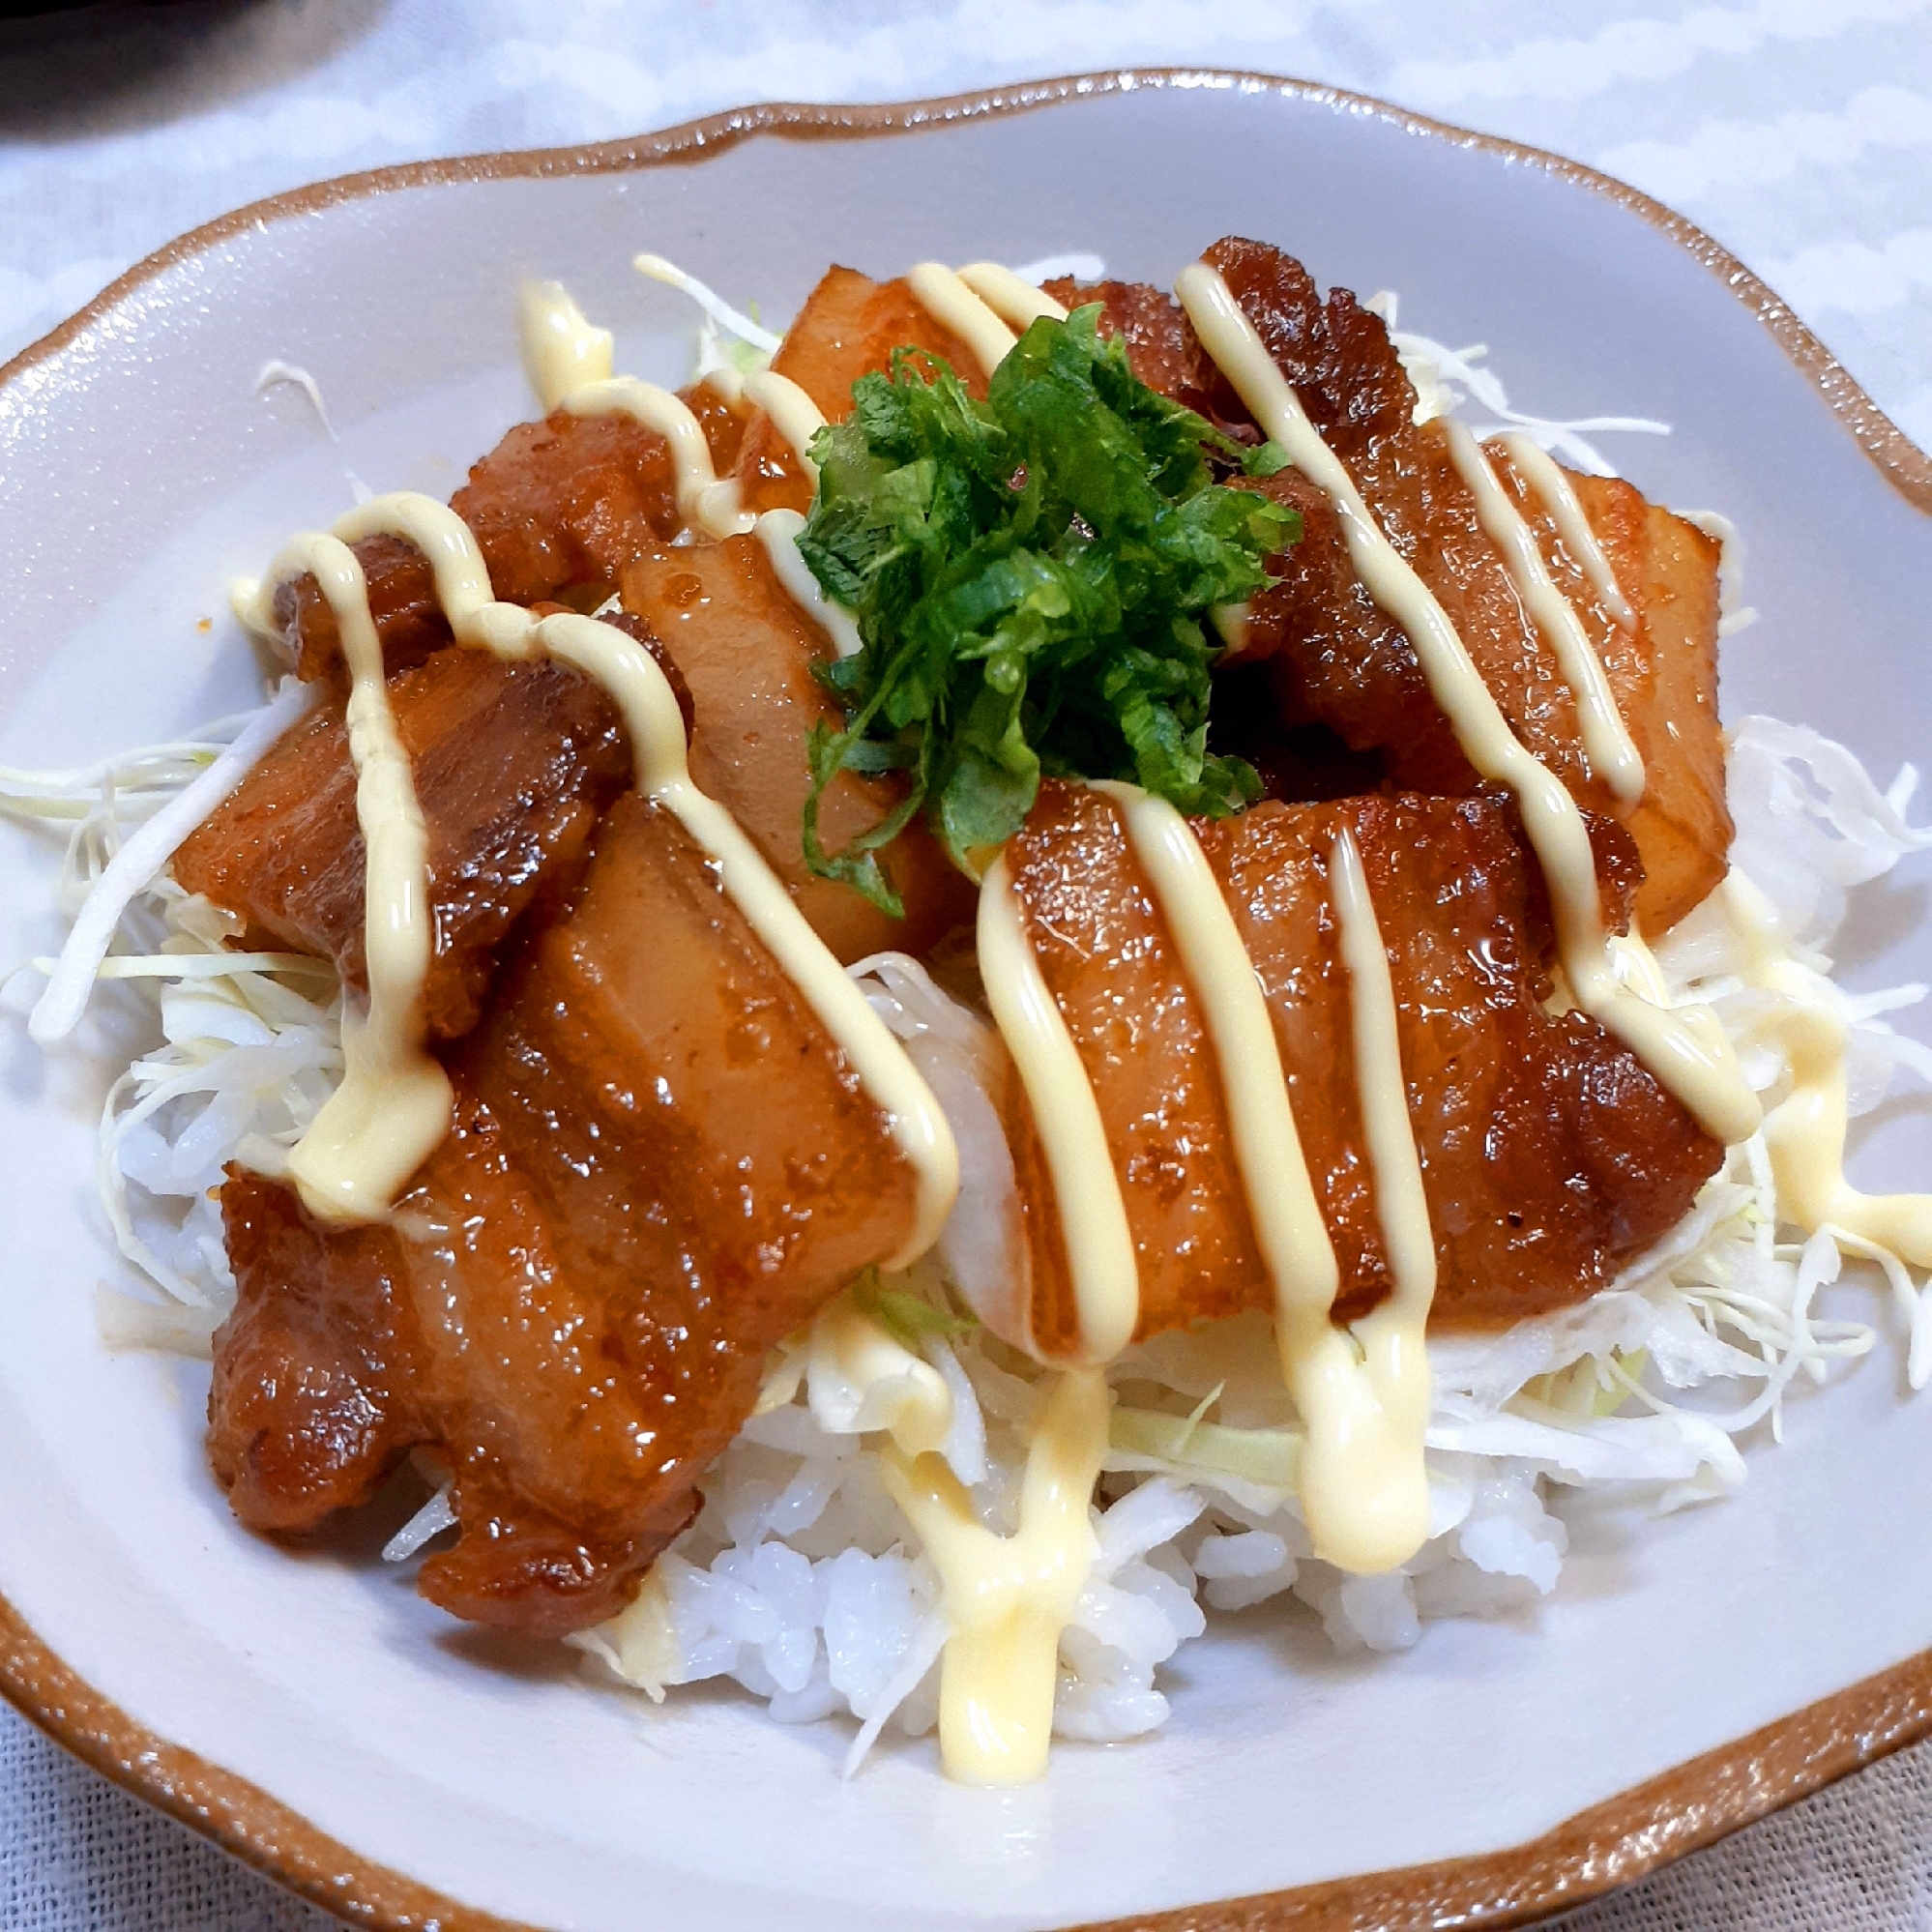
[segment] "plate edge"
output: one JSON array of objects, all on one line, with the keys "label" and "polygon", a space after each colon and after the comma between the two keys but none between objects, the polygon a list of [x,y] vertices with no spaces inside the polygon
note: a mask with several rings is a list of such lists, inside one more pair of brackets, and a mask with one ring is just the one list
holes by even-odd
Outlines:
[{"label": "plate edge", "polygon": [[1451,1926],[1505,1932],[1566,1913],[1816,1793],[1848,1774],[1932,1735],[1932,1651],[1927,1651],[1578,1813],[1542,1836],[1502,1851],[1074,1928],[1071,1932],[1394,1932]]},{"label": "plate edge", "polygon": [[[730,109],[647,135],[569,147],[490,153],[366,170],[270,195],[190,230],[142,259],[64,322],[0,367],[0,395],[54,358],[148,281],[248,229],[376,193],[452,183],[620,172],[697,162],[761,133],[796,139],[862,139],[940,128],[1111,95],[1165,89],[1267,94],[1388,122],[1411,133],[1495,155],[1610,197],[1667,234],[1742,300],[1894,489],[1932,514],[1932,459],[1899,429],[1790,307],[1714,238],[1641,190],[1576,161],[1321,83],[1228,69],[1147,68],[1081,73],[907,102],[844,104],[775,102]],[[1088,1925],[1078,1932],[1342,1932],[1451,1923],[1500,1932],[1581,1904],[1713,1841],[1932,1733],[1931,1650],[1610,1799],[1530,1842],[1505,1851]],[[74,1673],[0,1595],[0,1693],[46,1735],[107,1777],[266,1875],[351,1923],[391,1932],[540,1932],[451,1899],[352,1852],[257,1786],[146,1730]]]},{"label": "plate edge", "polygon": [[[1083,1925],[1073,1932],[1383,1932],[1448,1925],[1506,1932],[1581,1905],[1809,1796],[1855,1771],[1932,1735],[1932,1649],[1575,1815],[1538,1838],[1497,1852]],[[355,1853],[249,1781],[145,1729],[66,1665],[6,1599],[0,1596],[0,1691],[29,1721],[123,1790],[151,1803],[256,1870],[348,1922],[378,1932],[542,1932],[460,1902]]]},{"label": "plate edge", "polygon": [[798,139],[862,139],[946,127],[1117,94],[1167,90],[1267,94],[1388,122],[1411,133],[1487,153],[1605,195],[1658,228],[1723,282],[1761,323],[1891,485],[1922,512],[1932,512],[1932,457],[1904,433],[1782,298],[1710,234],[1650,195],[1611,175],[1547,150],[1443,121],[1365,94],[1302,79],[1239,70],[1150,66],[1079,73],[906,102],[879,103],[768,102],[729,109],[649,134],[572,146],[484,153],[359,171],[267,196],[190,230],[140,260],[72,316],[0,366],[0,392],[56,355],[145,282],[250,227],[380,192],[462,182],[619,172],[697,162],[759,134]]},{"label": "plate edge", "polygon": [[126,1792],[153,1805],[254,1869],[349,1923],[380,1932],[540,1932],[535,1928],[471,1908],[360,1856],[249,1781],[149,1731],[68,1666],[4,1596],[0,1596],[0,1694],[43,1733]]}]

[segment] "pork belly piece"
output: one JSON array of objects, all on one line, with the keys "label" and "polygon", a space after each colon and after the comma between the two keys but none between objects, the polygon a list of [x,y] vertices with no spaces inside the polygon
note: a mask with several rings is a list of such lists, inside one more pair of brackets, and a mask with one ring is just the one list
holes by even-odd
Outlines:
[{"label": "pork belly piece", "polygon": [[1085,285],[1064,277],[1043,283],[1043,291],[1070,311],[1094,303],[1099,304],[1098,332],[1102,337],[1122,337],[1131,372],[1149,387],[1193,410],[1240,441],[1258,442],[1261,437],[1239,399],[1200,342],[1187,316],[1171,294],[1153,285],[1110,280]]},{"label": "pork belly piece", "polygon": [[1634,906],[1638,925],[1648,935],[1661,935],[1704,899],[1725,876],[1734,828],[1725,794],[1725,745],[1717,710],[1718,543],[1704,532],[1645,498],[1624,481],[1572,474],[1569,481],[1637,620],[1634,627],[1618,626],[1600,606],[1540,503],[1526,497],[1507,458],[1498,454],[1496,466],[1533,526],[1553,579],[1577,609],[1601,660],[1647,776],[1645,794],[1625,820],[1641,851],[1646,876]]},{"label": "pork belly piece", "polygon": [[[1499,553],[1479,528],[1474,497],[1454,468],[1439,427],[1414,424],[1415,393],[1381,321],[1340,288],[1322,298],[1303,267],[1269,245],[1225,239],[1204,256],[1221,274],[1325,441],[1346,466],[1392,544],[1436,595],[1516,734],[1588,803],[1602,807],[1609,796],[1591,783],[1583,761],[1573,702],[1551,655],[1521,605]],[[1301,687],[1306,714],[1335,727],[1352,746],[1388,745],[1395,783],[1424,789],[1466,789],[1472,775],[1432,699],[1406,636],[1354,586],[1334,516],[1327,512],[1275,568],[1285,580],[1268,596],[1261,624],[1280,629],[1284,657]],[[1313,489],[1298,478],[1279,489],[1308,516]]]},{"label": "pork belly piece", "polygon": [[612,581],[627,561],[648,544],[667,540],[681,529],[670,447],[660,434],[621,412],[580,417],[559,409],[541,422],[517,424],[471,469],[467,483],[452,498],[452,507],[476,535],[498,598],[525,603],[547,598],[575,583]]},{"label": "pork belly piece", "polygon": [[[905,919],[893,920],[845,884],[809,873],[802,846],[802,814],[810,785],[805,744],[815,721],[841,722],[836,705],[811,670],[827,654],[826,638],[779,583],[760,539],[749,534],[708,545],[659,549],[633,565],[623,575],[624,604],[649,626],[691,690],[693,714],[689,768],[695,782],[728,808],[782,879],[823,941],[845,963],[884,949],[922,953],[948,931],[974,919],[975,888],[949,862],[922,824],[915,824],[880,854],[881,864],[905,903]],[[820,833],[827,849],[834,851],[883,818],[905,794],[900,778],[840,773],[820,798]]]},{"label": "pork belly piece", "polygon": [[449,1457],[460,1538],[424,1564],[422,1593],[457,1616],[535,1635],[556,1635],[612,1615],[651,1559],[695,1513],[694,1481],[752,1409],[766,1354],[864,1268],[898,1248],[913,1221],[914,1176],[842,1056],[717,883],[714,870],[669,814],[629,794],[601,822],[589,870],[571,912],[526,944],[482,1028],[452,1060],[457,1124],[383,1227],[325,1229],[278,1184],[236,1172],[222,1193],[238,1304],[217,1338],[209,1440],[210,1461],[242,1522],[268,1532],[299,1533],[371,1496],[409,1447],[429,1444]]},{"label": "pork belly piece", "polygon": [[[598,812],[629,779],[631,755],[614,709],[592,679],[552,659],[512,664],[482,651],[450,648],[389,680],[390,698],[428,830],[429,901],[435,943],[424,991],[425,1020],[431,1039],[455,1039],[476,1024],[502,945],[539,894],[561,890],[579,872]],[[235,912],[277,944],[333,957],[349,983],[365,991],[365,844],[356,816],[355,784],[341,700],[330,700],[279,742],[177,852],[173,869],[181,886]]]},{"label": "pork belly piece", "polygon": [[[643,550],[677,535],[684,525],[677,502],[675,469],[666,439],[621,411],[579,417],[560,408],[541,422],[517,424],[471,469],[467,483],[453,496],[452,507],[475,534],[498,598],[526,604],[578,590],[569,600],[588,610],[609,594],[625,565]],[[736,460],[746,415],[701,382],[678,393],[703,427],[716,470],[727,476]]]},{"label": "pork belly piece", "polygon": [[[1298,806],[1268,803],[1231,819],[1194,825],[1269,997],[1301,1137],[1341,1267],[1340,1318],[1361,1316],[1390,1290],[1355,1088],[1349,999],[1326,872],[1337,830],[1349,826],[1360,846],[1391,965],[1404,1070],[1439,1257],[1438,1328],[1498,1326],[1580,1300],[1608,1281],[1622,1259],[1673,1226],[1722,1152],[1629,1052],[1587,1015],[1547,1013],[1547,901],[1509,805],[1492,800],[1390,795]],[[1143,1334],[1270,1303],[1234,1159],[1219,1070],[1199,1010],[1111,801],[1090,791],[1052,782],[1008,853],[1040,965],[1095,1085],[1140,1260]],[[1034,1270],[1036,1335],[1051,1350],[1069,1346],[1075,1324],[1051,1188],[1022,1101],[1015,1132]],[[1628,840],[1604,821],[1605,843]]]},{"label": "pork belly piece", "polygon": [[[1552,656],[1505,580],[1500,558],[1477,527],[1473,500],[1450,463],[1438,426],[1413,424],[1414,394],[1379,320],[1338,289],[1323,301],[1298,263],[1265,245],[1226,240],[1210,251],[1328,442],[1344,460],[1393,542],[1444,602],[1512,725],[1588,806],[1626,818],[1649,874],[1636,912],[1645,932],[1660,934],[1707,894],[1724,872],[1732,830],[1723,796],[1723,745],[1716,716],[1716,549],[1709,538],[1619,482],[1570,477],[1638,621],[1633,629],[1615,624],[1539,504],[1526,494],[1504,454],[1491,452],[1501,478],[1532,524],[1546,563],[1591,636],[1648,773],[1647,796],[1632,812],[1589,779],[1574,709]],[[1348,557],[1338,519],[1313,485],[1290,470],[1260,486],[1303,513],[1303,539],[1270,567],[1283,583],[1253,600],[1243,659],[1269,660],[1282,735],[1316,725],[1379,764],[1402,787],[1455,795],[1472,789],[1472,774],[1426,688],[1406,634],[1370,599]],[[1047,291],[1068,307],[1099,301],[1101,333],[1122,336],[1136,375],[1241,438],[1258,434],[1171,297],[1146,284],[1056,282]],[[1302,761],[1292,744],[1277,750],[1250,718],[1233,748],[1286,785]],[[1329,758],[1317,757],[1307,797],[1322,796]]]},{"label": "pork belly piece", "polygon": [[[395,537],[379,535],[360,540],[350,546],[364,571],[371,613],[389,672],[412,667],[452,641],[452,631],[435,595],[434,577],[427,560],[411,542]],[[325,681],[346,694],[350,680],[336,616],[312,575],[306,573],[278,585],[272,609],[282,643],[294,661],[295,675],[306,681]]]},{"label": "pork belly piece", "polygon": [[[772,369],[801,386],[830,423],[842,421],[851,412],[853,384],[866,372],[889,369],[893,349],[912,347],[946,362],[977,397],[986,395],[985,379],[970,348],[927,314],[903,278],[882,283],[855,271],[834,265],[813,289],[773,359]],[[785,506],[805,512],[810,507],[812,488],[789,444],[762,415],[746,429],[737,466],[747,509],[757,512]]]},{"label": "pork belly piece", "polygon": [[[1473,496],[1453,468],[1440,425],[1413,424],[1414,394],[1381,321],[1339,288],[1323,300],[1302,266],[1267,245],[1227,239],[1205,257],[1221,273],[1324,438],[1345,463],[1388,536],[1443,604],[1518,738],[1563,778],[1581,804],[1626,818],[1653,878],[1637,909],[1644,929],[1654,936],[1676,922],[1723,876],[1732,828],[1722,799],[1723,749],[1716,713],[1716,546],[1630,489],[1578,491],[1640,622],[1632,631],[1615,625],[1537,506],[1528,505],[1546,559],[1592,638],[1648,771],[1650,797],[1633,814],[1589,775],[1572,699],[1550,647],[1539,637],[1477,520]],[[1354,749],[1381,749],[1396,785],[1447,793],[1468,789],[1468,769],[1399,627],[1372,603],[1349,564],[1337,518],[1306,481],[1285,471],[1266,488],[1303,512],[1303,540],[1273,567],[1283,582],[1254,600],[1246,649],[1273,658],[1286,719],[1328,724]]]}]

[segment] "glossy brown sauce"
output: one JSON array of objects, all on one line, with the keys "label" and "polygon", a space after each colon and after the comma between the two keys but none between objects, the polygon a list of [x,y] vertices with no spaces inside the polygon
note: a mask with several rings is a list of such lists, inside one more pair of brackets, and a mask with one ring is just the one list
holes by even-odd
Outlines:
[{"label": "glossy brown sauce", "polygon": [[[694,1478],[749,1413],[766,1351],[906,1236],[914,1184],[878,1112],[677,825],[623,789],[624,748],[607,703],[575,672],[451,650],[423,557],[379,537],[357,545],[429,831],[437,948],[428,1005],[457,1094],[457,1125],[386,1227],[325,1232],[277,1185],[238,1174],[224,1196],[242,1300],[219,1342],[210,1453],[244,1521],[297,1532],[367,1496],[410,1446],[436,1445],[454,1464],[460,1541],[424,1565],[424,1591],[457,1614],[529,1631],[563,1631],[606,1616],[690,1511]],[[1316,1187],[1343,1267],[1342,1320],[1366,1312],[1389,1287],[1352,1077],[1348,1007],[1325,869],[1343,826],[1359,844],[1385,941],[1440,1273],[1439,1321],[1495,1325],[1582,1298],[1682,1215],[1718,1151],[1627,1051],[1584,1016],[1547,1014],[1549,913],[1510,808],[1477,789],[1400,634],[1360,589],[1323,499],[1288,471],[1262,486],[1303,508],[1308,532],[1254,608],[1242,677],[1267,696],[1244,721],[1278,796],[1310,799],[1392,781],[1412,791],[1274,805],[1194,829],[1263,982]],[[559,415],[512,430],[456,495],[501,596],[592,608],[621,585],[626,615],[683,676],[692,778],[730,811],[840,958],[893,946],[920,953],[973,914],[973,891],[918,833],[886,855],[910,915],[902,924],[805,870],[799,839],[806,733],[834,711],[810,670],[828,643],[785,593],[756,537],[684,544],[664,439],[627,417]],[[1202,1015],[1109,802],[1051,782],[1009,855],[1041,969],[1096,1089],[1141,1267],[1141,1333],[1269,1303]],[[1253,244],[1214,252],[1395,539],[1456,617],[1523,734],[1593,802],[1569,705],[1436,436],[1407,421],[1414,401],[1378,320]],[[1627,633],[1578,599],[1658,784],[1633,827],[1664,912],[1687,902],[1728,839],[1714,716],[1714,595],[1708,542],[1630,492],[1578,483],[1640,619]],[[284,943],[333,954],[355,981],[362,913],[351,776],[337,706],[284,745],[187,850],[185,877]],[[978,363],[897,283],[832,270],[773,364],[836,421],[856,378],[906,344],[943,358],[981,395]],[[1069,306],[1094,295],[1140,376],[1249,442],[1259,434],[1170,296],[1129,283],[1050,290]],[[684,395],[751,511],[810,503],[805,473],[771,425],[699,384]],[[1052,1193],[1016,1082],[1007,1082],[1042,1352],[1064,1352],[1075,1326]],[[335,676],[328,607],[301,581],[278,603],[306,676]],[[845,777],[827,791],[822,831],[834,847],[890,808],[892,781]],[[1592,827],[1606,902],[1626,908],[1643,873],[1631,839],[1606,819]],[[1531,520],[1566,593],[1577,571],[1539,512]],[[1688,750],[1667,744],[1683,709]]]},{"label": "glossy brown sauce", "polygon": [[[1270,1001],[1300,1136],[1342,1271],[1336,1319],[1359,1318],[1390,1288],[1352,1077],[1350,1017],[1326,868],[1337,828],[1348,825],[1360,846],[1390,960],[1411,1111],[1439,1253],[1435,1319],[1442,1327],[1497,1326],[1574,1302],[1604,1284],[1619,1262],[1680,1220],[1722,1153],[1628,1050],[1584,1014],[1548,1014],[1550,924],[1539,877],[1506,805],[1397,794],[1303,807],[1265,804],[1231,821],[1193,822]],[[1008,853],[1039,962],[1098,1095],[1141,1268],[1141,1335],[1270,1303],[1235,1169],[1222,1091],[1199,1007],[1109,802],[1080,788],[1053,784]],[[1036,1334],[1043,1348],[1063,1348],[1071,1332],[1064,1256],[1037,1180],[1028,1189]],[[1605,820],[1602,843],[1623,846],[1628,875],[1628,839]]]},{"label": "glossy brown sauce", "polygon": [[409,1446],[432,1444],[451,1459],[459,1542],[424,1564],[423,1592],[458,1615],[543,1635],[581,1626],[614,1611],[638,1572],[695,1509],[692,1483],[749,1411],[767,1353],[862,1268],[898,1245],[912,1215],[913,1181],[877,1109],[671,816],[627,793],[603,816],[587,874],[568,914],[521,947],[485,1022],[452,1057],[458,1127],[427,1162],[388,1226],[325,1231],[275,1184],[237,1174],[223,1192],[239,1303],[218,1341],[209,1452],[239,1516],[256,1528],[296,1532],[370,1494]]}]

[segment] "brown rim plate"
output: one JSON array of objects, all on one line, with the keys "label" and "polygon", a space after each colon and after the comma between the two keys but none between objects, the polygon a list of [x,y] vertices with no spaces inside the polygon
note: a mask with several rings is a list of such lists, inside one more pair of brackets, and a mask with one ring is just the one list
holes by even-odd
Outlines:
[{"label": "brown rim plate", "polygon": [[[757,136],[834,142],[937,129],[1133,90],[1219,90],[1280,96],[1342,115],[1373,117],[1432,141],[1479,150],[1612,198],[1649,221],[1721,279],[1769,332],[1894,488],[1919,510],[1932,511],[1932,461],[1897,428],[1782,301],[1708,235],[1643,194],[1582,165],[1537,150],[1449,126],[1356,94],[1267,75],[1186,70],[1127,70],[1030,83],[926,102],[878,106],[761,105],[730,111],[652,135],[592,146],[483,156],[378,169],[297,190],[234,212],[173,242],[120,278],[83,309],[0,369],[0,392],[27,383],[34,370],[164,273],[249,229],[291,220],[341,203],[426,185],[610,173],[693,164]],[[1106,1932],[1267,1932],[1430,1925],[1514,1926],[1576,1905],[1734,1830],[1932,1731],[1931,1651],[1586,1810],[1541,1837],[1510,1850],[1107,1923]],[[145,1730],[76,1676],[4,1600],[0,1600],[0,1689],[34,1723],[105,1775],[308,1899],[355,1923],[405,1932],[519,1932],[507,1921],[459,1904],[357,1856],[256,1786]]]}]

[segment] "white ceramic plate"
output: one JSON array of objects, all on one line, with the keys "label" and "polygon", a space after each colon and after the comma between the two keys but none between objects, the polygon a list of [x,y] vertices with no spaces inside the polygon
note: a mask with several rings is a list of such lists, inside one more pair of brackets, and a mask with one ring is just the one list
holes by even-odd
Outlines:
[{"label": "white ceramic plate", "polygon": [[[1343,1881],[1186,1922],[1272,1926],[1459,1908],[1491,1918],[1575,1897],[1788,1798],[1932,1720],[1932,1403],[1906,1402],[1890,1352],[1792,1410],[1783,1450],[1760,1450],[1741,1499],[1580,1545],[1535,1626],[1438,1624],[1404,1656],[1342,1661],[1303,1620],[1252,1614],[1184,1653],[1166,1733],[1125,1748],[1060,1747],[1046,1783],[1000,1796],[945,1785],[929,1742],[887,1746],[842,1784],[843,1729],[774,1727],[745,1700],[698,1691],[658,1709],[586,1685],[564,1655],[461,1633],[373,1560],[372,1536],[295,1558],[234,1525],[200,1459],[206,1370],[102,1350],[90,1292],[110,1272],[89,1177],[101,1065],[44,1066],[14,1027],[0,1046],[0,1142],[9,1261],[0,1294],[0,1568],[11,1693],[71,1743],[285,1878],[380,1922],[684,1928],[1046,1927]],[[513,357],[512,292],[527,272],[561,277],[619,331],[620,367],[675,380],[688,356],[690,314],[627,267],[645,246],[783,316],[832,259],[891,275],[912,260],[1098,251],[1115,273],[1162,280],[1226,231],[1278,240],[1327,282],[1402,291],[1405,321],[1449,342],[1485,341],[1525,407],[1663,417],[1676,433],[1616,449],[1653,497],[1729,512],[1746,536],[1761,624],[1727,651],[1724,706],[1801,717],[1849,742],[1884,776],[1926,746],[1932,669],[1922,645],[1932,473],[1799,329],[1703,239],[1584,172],[1308,89],[1215,75],[1107,77],[911,110],[770,110],[620,148],[395,171],[272,202],[175,246],[0,377],[0,757],[45,766],[152,739],[253,697],[251,658],[224,607],[224,583],[349,503],[347,477],[442,494],[529,404]],[[1850,951],[1855,984],[1932,977],[1923,864],[1865,905]],[[0,959],[50,950],[44,850],[9,832],[0,854]],[[1857,1178],[1893,1186],[1932,1173],[1932,1127],[1896,1108],[1859,1150]],[[318,378],[340,447],[295,390],[254,391],[271,357]]]}]

